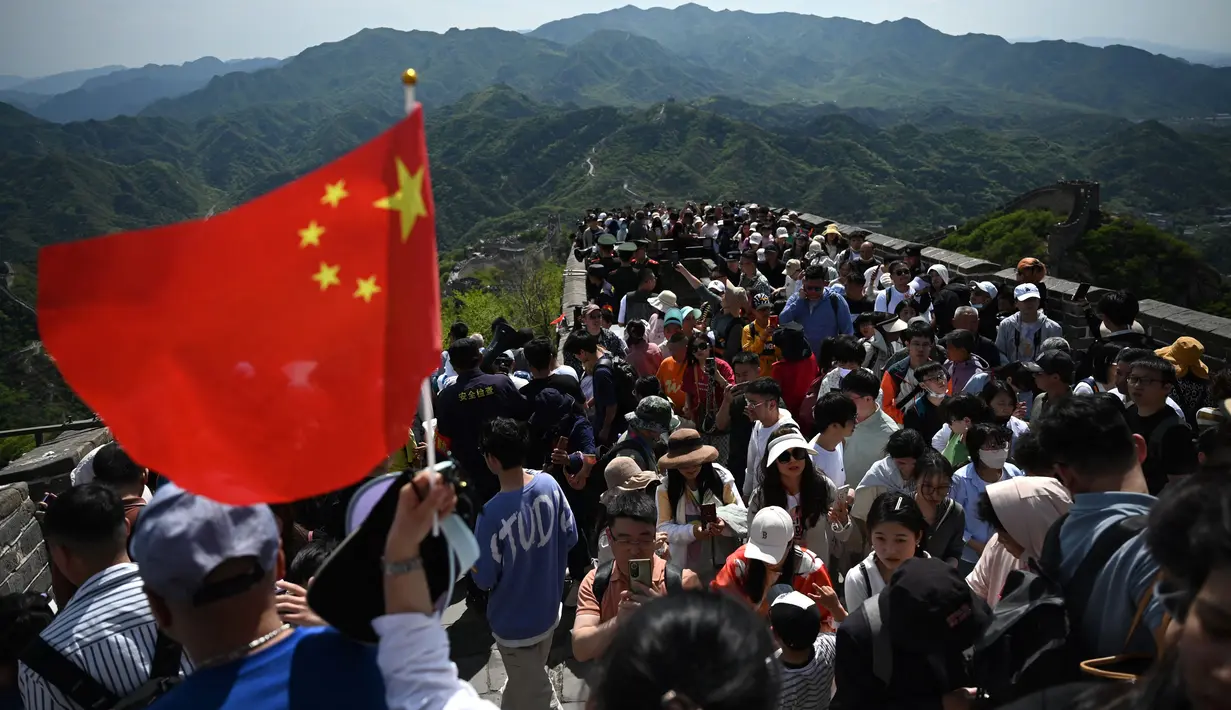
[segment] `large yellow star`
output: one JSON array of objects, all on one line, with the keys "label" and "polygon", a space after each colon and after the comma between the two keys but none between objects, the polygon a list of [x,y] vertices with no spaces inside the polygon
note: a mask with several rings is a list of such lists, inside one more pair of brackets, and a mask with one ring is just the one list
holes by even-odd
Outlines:
[{"label": "large yellow star", "polygon": [[376,276],[372,276],[366,279],[356,279],[357,288],[353,295],[356,298],[362,298],[366,303],[370,303],[373,296],[383,290],[376,283]]},{"label": "large yellow star", "polygon": [[412,176],[401,159],[395,157],[395,161],[398,181],[398,190],[394,194],[376,201],[374,207],[398,211],[400,215],[401,239],[406,242],[418,218],[427,216],[427,206],[422,194],[425,171],[423,166]]},{"label": "large yellow star", "polygon": [[335,183],[327,184],[325,188],[325,195],[320,199],[321,204],[326,204],[332,207],[336,208],[341,200],[349,196],[344,180],[340,180]]},{"label": "large yellow star", "polygon": [[325,228],[321,226],[313,219],[307,227],[298,231],[298,234],[301,240],[299,246],[302,248],[309,246],[320,246],[320,237],[326,232]]},{"label": "large yellow star", "polygon": [[340,265],[330,266],[325,262],[321,262],[319,271],[312,276],[312,280],[316,281],[320,286],[322,292],[326,290],[331,286],[341,285],[338,277],[338,273],[340,269]]}]

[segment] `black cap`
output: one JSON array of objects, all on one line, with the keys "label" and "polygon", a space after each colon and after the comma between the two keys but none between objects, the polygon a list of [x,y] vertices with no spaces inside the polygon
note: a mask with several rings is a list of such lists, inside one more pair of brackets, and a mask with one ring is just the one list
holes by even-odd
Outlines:
[{"label": "black cap", "polygon": [[1033,374],[1051,374],[1060,375],[1067,380],[1071,379],[1075,369],[1075,364],[1070,355],[1060,350],[1046,350],[1035,361],[1022,363],[1022,369]]},{"label": "black cap", "polygon": [[753,294],[751,302],[754,310],[758,310],[771,307],[771,300],[766,294],[759,292]]},{"label": "black cap", "polygon": [[601,277],[606,275],[607,269],[605,265],[601,263],[592,263],[587,266],[587,274]]},{"label": "black cap", "polygon": [[725,256],[726,261],[730,262],[739,260],[741,256],[741,252],[737,250],[732,251],[728,251]]},{"label": "black cap", "polygon": [[985,602],[973,594],[963,575],[944,561],[934,558],[911,558],[902,563],[894,573],[886,590],[880,594],[881,611],[886,615],[893,645],[909,652],[928,653],[945,650],[960,652],[973,644],[990,621],[990,611]]},{"label": "black cap", "polygon": [[904,248],[903,253],[906,256],[921,256],[921,247],[917,245],[912,245]]}]

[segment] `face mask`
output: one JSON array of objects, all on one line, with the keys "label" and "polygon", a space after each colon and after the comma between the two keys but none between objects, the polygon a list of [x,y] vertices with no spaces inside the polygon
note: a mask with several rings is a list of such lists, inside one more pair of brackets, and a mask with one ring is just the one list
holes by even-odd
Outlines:
[{"label": "face mask", "polygon": [[838,370],[840,378],[842,378],[849,374],[853,370],[839,367]]},{"label": "face mask", "polygon": [[973,308],[977,310],[981,310],[985,304],[979,303],[981,304],[971,304]]},{"label": "face mask", "polygon": [[1008,448],[992,451],[980,450],[979,455],[980,461],[987,467],[998,470],[1003,468],[1008,458]]}]

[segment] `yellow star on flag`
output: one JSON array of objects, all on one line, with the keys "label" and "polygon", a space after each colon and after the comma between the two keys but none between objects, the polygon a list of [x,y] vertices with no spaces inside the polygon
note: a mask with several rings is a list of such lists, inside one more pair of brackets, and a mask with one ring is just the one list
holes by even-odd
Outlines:
[{"label": "yellow star on flag", "polygon": [[340,180],[335,183],[327,184],[325,188],[325,195],[320,199],[321,204],[326,204],[332,207],[336,208],[341,200],[349,196],[345,186],[345,180]]},{"label": "yellow star on flag", "polygon": [[338,273],[340,269],[340,265],[330,266],[325,262],[321,262],[319,271],[312,276],[312,280],[316,281],[320,286],[322,292],[326,290],[331,286],[341,285],[338,277]]},{"label": "yellow star on flag", "polygon": [[313,219],[306,228],[299,230],[298,234],[301,240],[299,245],[301,249],[308,246],[320,246],[320,237],[326,232],[325,228],[321,226]]},{"label": "yellow star on flag", "polygon": [[382,290],[376,283],[376,276],[372,276],[366,279],[356,279],[357,288],[353,295],[356,298],[362,298],[366,303],[370,303],[373,296]]},{"label": "yellow star on flag", "polygon": [[401,159],[395,157],[395,161],[398,181],[398,189],[394,194],[376,201],[373,205],[378,208],[398,211],[400,215],[401,239],[405,244],[418,218],[427,216],[427,206],[422,194],[425,170],[422,166],[415,174],[411,174]]}]

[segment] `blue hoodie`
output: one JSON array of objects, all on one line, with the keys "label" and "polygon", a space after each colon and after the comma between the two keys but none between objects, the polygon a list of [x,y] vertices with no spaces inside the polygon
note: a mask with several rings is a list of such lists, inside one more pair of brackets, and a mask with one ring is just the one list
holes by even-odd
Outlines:
[{"label": "blue hoodie", "polygon": [[559,622],[568,552],[579,539],[573,514],[562,489],[550,474],[526,469],[535,477],[519,491],[499,492],[485,504],[477,522],[475,532],[481,553],[472,574],[476,586],[490,591],[487,615],[494,638],[503,645],[516,647],[531,645],[551,633]]},{"label": "blue hoodie", "polygon": [[789,298],[779,317],[780,324],[798,323],[802,325],[806,340],[814,353],[819,353],[821,342],[826,338],[842,334],[853,334],[853,326],[849,306],[844,297],[837,291],[827,287],[822,298],[814,302],[804,299],[802,289]]}]

